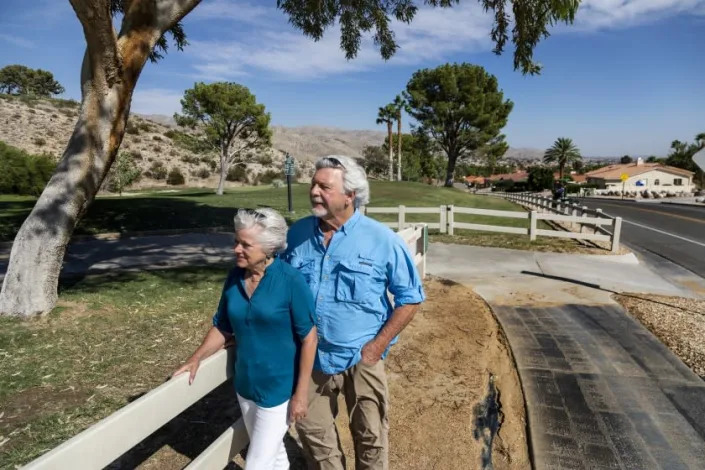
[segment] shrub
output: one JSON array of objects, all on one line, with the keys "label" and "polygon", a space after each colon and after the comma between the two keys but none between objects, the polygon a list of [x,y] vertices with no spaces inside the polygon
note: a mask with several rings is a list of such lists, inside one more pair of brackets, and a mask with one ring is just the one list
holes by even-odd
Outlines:
[{"label": "shrub", "polygon": [[276,179],[281,178],[281,172],[271,169],[264,172],[259,175],[258,182],[262,184],[270,184]]},{"label": "shrub", "polygon": [[44,133],[49,137],[55,137],[56,134],[54,130],[50,129],[49,129]]},{"label": "shrub", "polygon": [[178,156],[178,152],[174,149],[171,149],[169,153],[170,156],[174,157]]},{"label": "shrub", "polygon": [[160,142],[163,140],[159,135],[154,135],[152,138],[152,140]]},{"label": "shrub", "polygon": [[31,155],[22,150],[0,141],[0,193],[9,194],[32,195],[37,196],[42,192],[54,170],[56,165],[52,156],[46,154],[42,155]]},{"label": "shrub", "polygon": [[185,178],[181,171],[175,166],[168,174],[167,180],[167,184],[172,185],[181,185],[185,183]]},{"label": "shrub", "polygon": [[15,120],[20,120],[22,116],[20,115],[22,114],[16,113],[14,114],[13,114],[12,118]]},{"label": "shrub", "polygon": [[275,188],[280,188],[284,186],[285,184],[283,180],[279,179],[274,179],[272,182],[272,186]]},{"label": "shrub", "polygon": [[182,155],[180,159],[184,162],[190,164],[198,164],[200,163],[200,159],[198,157],[190,155]]},{"label": "shrub", "polygon": [[209,178],[211,173],[210,172],[208,169],[204,168],[200,168],[195,172],[195,176],[200,177],[198,178],[204,179]]},{"label": "shrub", "polygon": [[268,166],[272,165],[273,161],[272,157],[268,155],[261,155],[257,157],[255,161],[260,164],[264,166]]},{"label": "shrub", "polygon": [[37,137],[33,139],[33,143],[36,145],[41,147],[42,146],[46,145],[46,141],[44,138],[40,137]]},{"label": "shrub", "polygon": [[242,165],[236,165],[231,167],[228,172],[226,176],[226,181],[241,182],[247,182],[247,173],[245,167]]},{"label": "shrub", "polygon": [[152,130],[152,126],[147,123],[143,121],[142,121],[138,123],[139,130],[145,132],[151,132]]},{"label": "shrub", "polygon": [[137,150],[131,150],[130,152],[135,160],[143,160],[143,156],[141,152],[140,151],[136,149]]},{"label": "shrub", "polygon": [[154,161],[146,172],[146,176],[156,180],[164,180],[167,176],[167,170],[164,165],[161,161]]},{"label": "shrub", "polygon": [[132,135],[139,135],[139,129],[132,121],[128,121],[128,123],[126,129],[126,133]]},{"label": "shrub", "polygon": [[176,134],[176,131],[170,129],[170,130],[164,132],[163,135],[168,138],[173,139]]}]

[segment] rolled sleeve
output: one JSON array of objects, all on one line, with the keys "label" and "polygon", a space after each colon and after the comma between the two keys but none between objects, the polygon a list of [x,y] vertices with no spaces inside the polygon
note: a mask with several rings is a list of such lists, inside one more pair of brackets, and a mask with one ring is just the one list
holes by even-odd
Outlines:
[{"label": "rolled sleeve", "polygon": [[388,288],[394,297],[394,309],[404,305],[422,303],[425,299],[425,295],[420,277],[412,257],[404,243],[400,240],[399,242],[393,244],[392,250],[393,252],[388,267],[389,286]]},{"label": "rolled sleeve", "polygon": [[291,295],[290,308],[293,326],[296,334],[302,340],[309,334],[315,323],[315,307],[312,293],[302,274],[296,272],[291,281]]},{"label": "rolled sleeve", "polygon": [[229,334],[233,334],[232,327],[228,316],[227,307],[227,291],[232,284],[233,275],[230,273],[225,281],[221,295],[218,307],[213,317],[212,322],[213,326],[214,326],[223,333]]}]

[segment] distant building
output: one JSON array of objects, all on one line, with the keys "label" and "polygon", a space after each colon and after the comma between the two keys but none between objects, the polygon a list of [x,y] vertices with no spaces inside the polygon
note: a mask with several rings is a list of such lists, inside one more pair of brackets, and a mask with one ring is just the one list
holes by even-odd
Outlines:
[{"label": "distant building", "polygon": [[[640,192],[647,190],[658,192],[689,193],[693,191],[693,172],[679,168],[658,163],[645,163],[640,157],[635,163],[611,165],[586,173],[587,183],[597,185],[598,189],[606,190],[619,191]],[[621,179],[623,174],[627,175],[627,180],[623,183]]]}]

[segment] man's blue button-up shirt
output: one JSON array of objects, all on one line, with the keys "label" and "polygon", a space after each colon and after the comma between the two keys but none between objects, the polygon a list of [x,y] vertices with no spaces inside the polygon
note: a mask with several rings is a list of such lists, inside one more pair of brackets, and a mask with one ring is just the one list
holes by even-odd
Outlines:
[{"label": "man's blue button-up shirt", "polygon": [[[353,366],[360,360],[362,347],[376,336],[389,318],[394,308],[402,305],[420,303],[425,299],[421,281],[411,256],[403,240],[386,226],[361,214],[356,210],[353,216],[338,230],[333,234],[328,246],[324,245],[323,234],[319,227],[319,219],[313,216],[302,219],[291,226],[288,235],[288,247],[284,259],[303,274],[314,296],[319,341],[315,368],[329,374],[339,373]],[[394,296],[394,307],[390,301],[387,290]]]}]

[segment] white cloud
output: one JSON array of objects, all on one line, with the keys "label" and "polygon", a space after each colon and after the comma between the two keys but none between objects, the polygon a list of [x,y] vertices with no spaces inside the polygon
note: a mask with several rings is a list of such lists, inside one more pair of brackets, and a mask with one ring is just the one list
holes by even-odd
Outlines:
[{"label": "white cloud", "polygon": [[147,114],[159,114],[171,116],[176,112],[180,112],[181,108],[180,101],[184,94],[173,90],[158,88],[153,88],[141,89],[138,87],[135,91],[133,96],[131,108],[132,112]]},{"label": "white cloud", "polygon": [[627,27],[660,20],[664,18],[681,14],[702,14],[705,10],[705,0],[583,0],[577,15],[575,25],[578,29],[593,30]]},{"label": "white cloud", "polygon": [[[249,23],[251,27],[246,31],[236,31],[236,39],[208,40],[193,39],[186,53],[194,58],[193,65],[198,78],[212,80],[227,80],[251,74],[263,75],[278,80],[304,80],[334,75],[341,75],[373,69],[383,62],[369,35],[364,37],[360,52],[354,60],[347,61],[339,45],[340,31],[338,26],[329,29],[321,40],[316,43],[284,23],[286,18],[278,9],[234,0],[216,0],[200,7],[194,12],[198,18],[215,21],[219,18]],[[392,65],[417,65],[442,62],[458,52],[469,54],[491,50],[493,46],[489,37],[494,19],[476,2],[468,0],[450,8],[421,8],[410,25],[394,21],[392,26],[400,49],[388,62]],[[705,0],[583,0],[574,25],[556,27],[554,32],[588,31],[626,27],[681,13],[696,14],[705,12]],[[514,48],[508,43],[505,54],[512,54]]]},{"label": "white cloud", "polygon": [[[253,30],[247,38],[230,41],[192,41],[188,53],[197,58],[194,67],[200,77],[210,79],[227,79],[258,71],[272,73],[276,79],[296,80],[368,70],[383,63],[378,50],[374,45],[370,35],[364,36],[358,56],[348,62],[339,46],[340,31],[337,26],[327,31],[321,41],[315,42],[298,31],[275,29],[265,29]],[[410,25],[396,22],[393,26],[399,46],[398,52],[389,61],[393,64],[416,64],[431,60],[439,60],[454,52],[463,51],[471,52],[491,49],[488,37],[491,26],[491,19],[476,4],[464,4],[452,9],[421,9]]]},{"label": "white cloud", "polygon": [[277,13],[273,8],[260,5],[254,5],[243,1],[216,0],[205,2],[200,5],[189,15],[188,19],[203,20],[226,20],[254,24],[262,24],[268,22],[273,13]]},{"label": "white cloud", "polygon": [[32,49],[37,47],[35,43],[32,41],[18,36],[14,36],[6,34],[0,34],[0,41],[9,42],[9,43],[19,47]]}]

